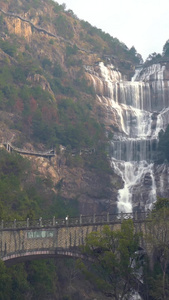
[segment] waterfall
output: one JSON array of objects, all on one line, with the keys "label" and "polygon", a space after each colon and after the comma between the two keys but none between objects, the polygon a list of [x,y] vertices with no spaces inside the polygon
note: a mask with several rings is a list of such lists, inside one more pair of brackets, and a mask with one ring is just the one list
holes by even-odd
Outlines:
[{"label": "waterfall", "polygon": [[157,184],[159,187],[159,191],[163,196],[164,183],[163,179],[167,171],[162,171],[158,181],[156,177],[157,169],[154,163],[157,148],[158,134],[161,129],[165,130],[166,127],[169,122],[169,77],[165,65],[157,64],[151,66],[147,68],[136,70],[134,77],[129,81],[112,65],[106,66],[100,62],[96,69],[85,70],[89,73],[91,81],[96,91],[98,100],[105,108],[108,112],[106,118],[117,129],[110,144],[110,152],[113,171],[122,178],[124,184],[122,189],[118,190],[117,205],[118,211],[129,212],[136,210],[143,210],[151,209],[153,204],[156,200],[157,194]]}]

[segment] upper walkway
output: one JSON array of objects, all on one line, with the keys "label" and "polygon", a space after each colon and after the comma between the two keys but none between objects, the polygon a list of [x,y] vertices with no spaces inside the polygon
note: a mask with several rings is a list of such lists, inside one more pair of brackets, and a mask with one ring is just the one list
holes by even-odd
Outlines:
[{"label": "upper walkway", "polygon": [[19,148],[16,147],[11,144],[11,143],[8,142],[3,144],[8,152],[13,152],[13,151],[18,153],[21,154],[25,155],[38,156],[49,158],[50,158],[56,155],[54,150],[53,149],[46,151],[42,152],[44,151],[39,152],[41,151],[35,151],[27,150]]}]

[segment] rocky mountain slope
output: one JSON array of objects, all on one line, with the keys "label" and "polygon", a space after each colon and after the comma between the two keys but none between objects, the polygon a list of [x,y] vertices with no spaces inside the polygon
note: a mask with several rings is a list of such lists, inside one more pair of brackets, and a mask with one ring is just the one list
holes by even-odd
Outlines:
[{"label": "rocky mountain slope", "polygon": [[60,5],[52,1],[34,0],[9,0],[0,2],[0,95],[1,124],[0,137],[1,143],[9,142],[22,149],[42,151],[55,148],[56,156],[50,159],[28,156],[33,166],[32,172],[38,171],[43,180],[50,178],[52,191],[67,201],[77,201],[79,212],[84,214],[107,211],[116,211],[116,204],[117,190],[122,184],[121,178],[112,171],[106,151],[109,138],[114,132],[116,125],[114,121],[107,117],[108,109],[97,100],[93,86],[88,74],[88,69],[102,61],[106,63],[113,63],[115,69],[119,69],[125,78],[129,78],[134,74],[135,65],[139,63],[141,58],[134,48],[129,49],[121,42],[84,21],[79,20],[72,11],[65,9],[64,5]]},{"label": "rocky mountain slope", "polygon": [[[0,0],[0,220],[35,218],[61,217],[96,213],[117,212],[117,208],[130,209],[143,211],[152,204],[156,196],[169,197],[168,182],[169,169],[168,165],[169,129],[168,125],[169,81],[169,66],[168,62],[169,50],[169,40],[165,43],[163,55],[153,53],[141,68],[137,69],[142,64],[142,59],[133,46],[130,50],[119,40],[81,20],[70,10],[66,10],[65,6],[51,0]],[[76,300],[106,299],[91,282],[90,277],[85,277],[72,259],[64,260],[57,259],[28,261],[8,269],[0,261],[0,299],[39,299]],[[160,134],[159,151],[157,151],[157,132],[160,128],[164,130]],[[135,80],[131,81],[136,69]]]}]

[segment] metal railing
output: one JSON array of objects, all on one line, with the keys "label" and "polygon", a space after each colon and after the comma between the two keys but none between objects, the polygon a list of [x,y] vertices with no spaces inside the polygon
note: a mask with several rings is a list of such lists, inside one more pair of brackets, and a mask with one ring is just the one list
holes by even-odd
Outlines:
[{"label": "metal railing", "polygon": [[90,215],[88,216],[82,215],[75,217],[71,217],[67,216],[64,218],[56,218],[55,216],[51,219],[44,219],[40,217],[39,219],[33,219],[33,220],[28,218],[25,220],[21,220],[7,221],[1,220],[0,225],[0,230],[6,229],[29,228],[53,227],[74,226],[89,225],[106,224],[119,223],[119,224],[123,222],[123,220],[132,219],[134,223],[135,222],[144,222],[150,214],[147,212],[135,212],[134,213],[130,213],[108,214],[110,213],[99,215]]},{"label": "metal railing", "polygon": [[41,151],[35,151],[29,150],[18,148],[12,145],[11,143],[7,142],[3,144],[7,149],[8,151],[11,150],[9,151],[14,151],[18,153],[23,154],[41,156],[55,156],[55,154],[54,149],[51,149],[43,152]]}]

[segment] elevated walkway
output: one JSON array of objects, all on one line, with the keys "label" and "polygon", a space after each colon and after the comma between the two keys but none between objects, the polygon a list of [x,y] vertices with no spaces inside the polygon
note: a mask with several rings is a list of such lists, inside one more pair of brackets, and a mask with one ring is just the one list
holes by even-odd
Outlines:
[{"label": "elevated walkway", "polygon": [[[64,219],[57,219],[54,217],[53,219],[45,220],[41,218],[37,220],[27,220],[19,221],[15,220],[12,222],[1,221],[0,228],[0,257],[8,266],[28,259],[62,256],[85,258],[81,252],[79,247],[85,243],[85,240],[88,234],[94,231],[101,231],[106,224],[110,226],[111,230],[118,230],[121,228],[121,224],[124,219],[132,219],[133,221],[136,232],[146,232],[147,214],[143,213],[135,213],[128,214],[124,213],[118,214],[108,214],[103,215],[83,216],[72,218],[67,217]],[[144,245],[144,240],[141,240],[142,248],[146,250],[146,245]]]},{"label": "elevated walkway", "polygon": [[54,149],[43,152],[34,151],[22,149],[15,147],[12,145],[10,145],[12,144],[8,142],[3,144],[7,151],[10,152],[15,152],[23,155],[27,155],[38,156],[49,158],[54,157],[56,155]]}]

